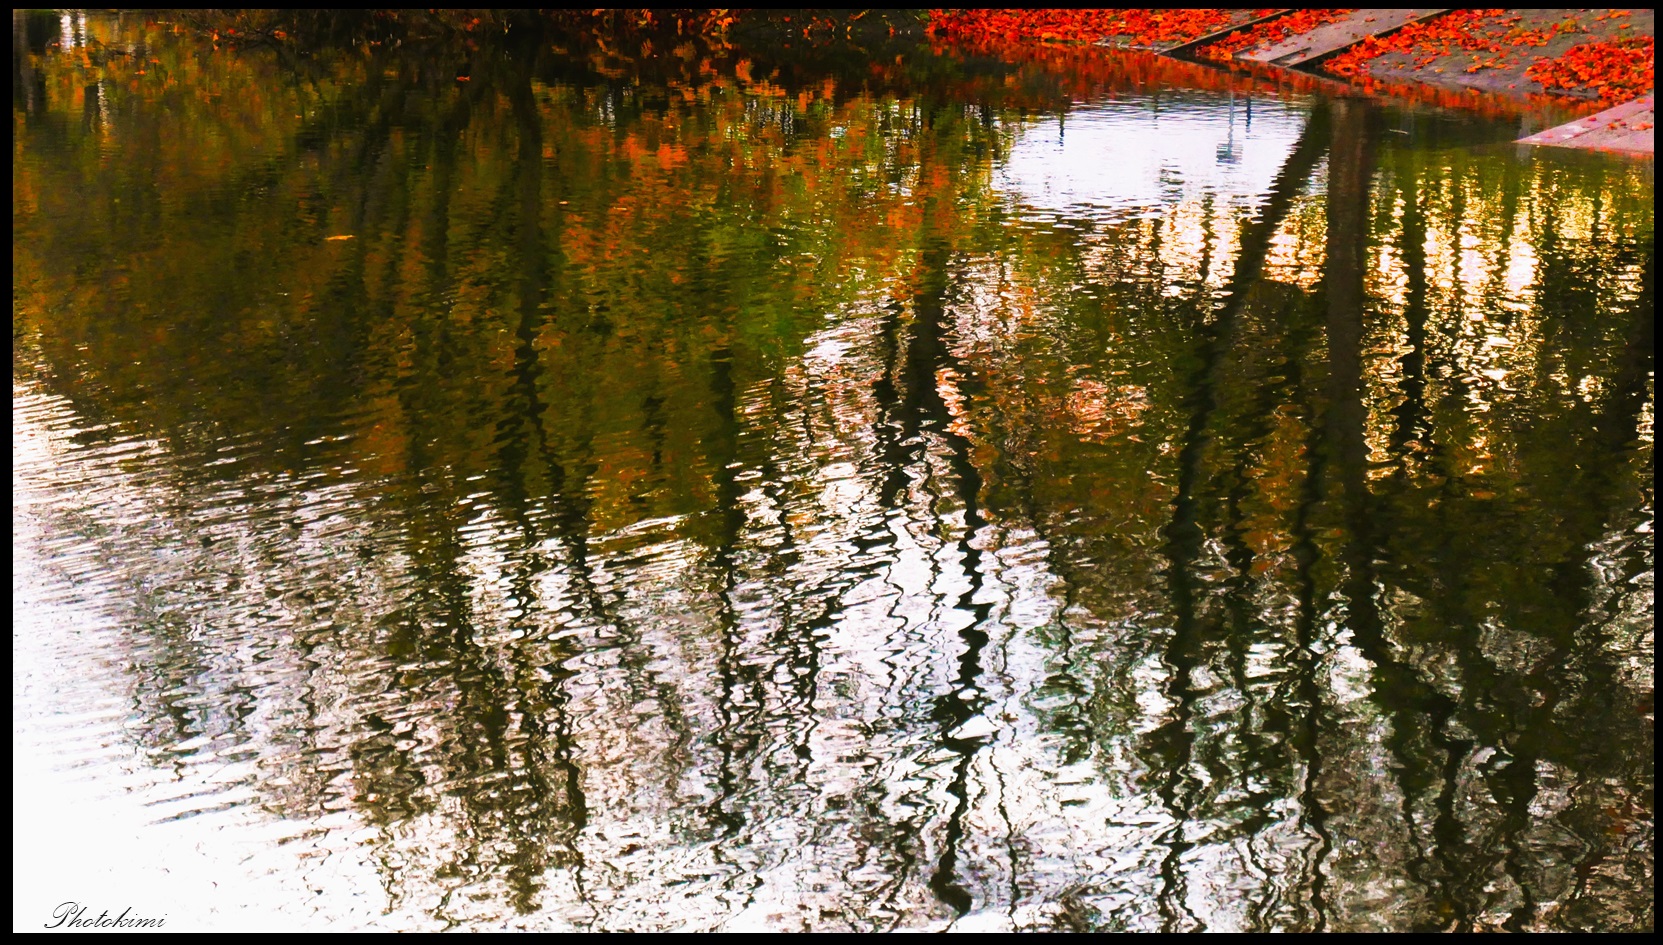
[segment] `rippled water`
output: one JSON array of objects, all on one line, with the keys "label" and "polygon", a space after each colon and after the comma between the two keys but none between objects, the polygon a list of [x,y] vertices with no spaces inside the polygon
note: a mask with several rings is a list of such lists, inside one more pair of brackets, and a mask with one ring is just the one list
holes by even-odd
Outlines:
[{"label": "rippled water", "polygon": [[1016,64],[924,46],[852,57],[687,44],[650,54],[518,40],[328,49],[300,59],[130,17],[14,14],[14,755],[18,929],[47,922],[60,901],[168,917],[169,927],[660,929],[1642,929],[1653,925],[1653,165],[1512,146],[1519,122],[1277,92],[1200,67],[1078,50]]}]

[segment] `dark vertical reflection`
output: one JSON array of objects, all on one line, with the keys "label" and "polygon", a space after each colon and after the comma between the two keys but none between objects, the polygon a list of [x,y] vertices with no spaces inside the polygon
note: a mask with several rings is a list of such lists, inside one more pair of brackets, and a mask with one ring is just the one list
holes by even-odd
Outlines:
[{"label": "dark vertical reflection", "polygon": [[547,407],[540,389],[541,365],[535,344],[543,327],[548,275],[544,231],[543,133],[529,79],[522,76],[508,90],[518,138],[516,165],[518,192],[516,218],[519,282],[516,288],[519,312],[515,331],[514,410],[505,413],[498,427],[504,500],[521,540],[511,580],[514,632],[531,644],[553,642],[556,663],[538,667],[531,647],[522,647],[517,666],[518,707],[525,744],[527,788],[531,803],[524,823],[530,835],[510,868],[509,882],[519,891],[521,912],[531,912],[548,848],[555,848],[551,863],[572,869],[581,895],[583,856],[576,840],[586,820],[586,802],[573,752],[569,699],[563,683],[570,674],[561,663],[572,655],[563,641],[540,641],[534,612],[541,604],[533,582],[556,564],[538,550],[545,535],[535,497],[554,494],[560,472],[544,422]]},{"label": "dark vertical reflection", "polygon": [[[1373,111],[1364,103],[1346,100],[1335,103],[1326,202],[1327,241],[1323,288],[1326,302],[1329,392],[1326,424],[1329,464],[1342,489],[1347,537],[1343,559],[1346,575],[1342,591],[1346,601],[1347,624],[1366,654],[1371,648],[1362,642],[1380,638],[1380,618],[1375,608],[1375,580],[1367,472],[1368,449],[1365,437],[1362,348],[1363,344],[1370,199],[1377,122]],[[1326,927],[1323,863],[1331,847],[1320,806],[1308,816],[1321,839],[1313,869],[1312,899],[1318,931]],[[1319,745],[1320,694],[1309,692],[1307,745]],[[1308,783],[1320,783],[1323,774],[1318,750],[1307,755]]]},{"label": "dark vertical reflection", "polygon": [[1328,124],[1327,107],[1317,107],[1276,178],[1262,210],[1254,221],[1244,228],[1235,267],[1212,320],[1204,324],[1197,346],[1200,355],[1186,397],[1187,426],[1181,439],[1177,459],[1178,476],[1171,521],[1166,530],[1167,590],[1174,624],[1163,657],[1170,674],[1168,696],[1174,704],[1171,717],[1151,736],[1162,771],[1161,799],[1174,821],[1164,841],[1167,852],[1161,866],[1162,885],[1159,902],[1165,931],[1179,930],[1198,921],[1183,903],[1187,897],[1182,860],[1192,845],[1184,836],[1196,783],[1189,769],[1193,759],[1194,735],[1191,728],[1197,691],[1192,678],[1215,627],[1207,627],[1194,569],[1205,536],[1200,509],[1207,432],[1218,406],[1218,371],[1234,340],[1238,317],[1259,275],[1273,236],[1329,145],[1324,139]]},{"label": "dark vertical reflection", "polygon": [[[716,621],[721,640],[717,666],[721,697],[718,707],[719,727],[714,736],[721,756],[716,775],[716,794],[711,815],[724,841],[733,842],[748,820],[738,806],[740,796],[746,792],[748,771],[761,745],[762,735],[754,730],[755,717],[765,698],[756,657],[746,658],[741,623],[734,600],[737,584],[735,557],[746,514],[739,506],[737,405],[731,350],[722,346],[711,353],[709,365],[709,391],[715,423],[703,442],[714,490],[710,545],[716,579]],[[743,884],[753,890],[756,882],[735,862],[729,886]],[[717,846],[725,857],[725,843]]]},{"label": "dark vertical reflection", "polygon": [[[1294,656],[1297,682],[1281,725],[1291,738],[1304,769],[1298,795],[1300,828],[1308,826],[1315,837],[1310,853],[1309,874],[1310,920],[1299,924],[1316,930],[1326,928],[1324,861],[1332,850],[1333,840],[1326,826],[1328,816],[1319,794],[1321,763],[1321,708],[1325,695],[1318,676],[1323,667],[1318,651],[1321,592],[1316,571],[1320,554],[1312,519],[1321,500],[1327,462],[1320,435],[1321,427],[1309,405],[1304,405],[1303,418],[1307,426],[1303,453],[1309,458],[1290,529],[1296,604],[1294,619]],[[1296,367],[1292,372],[1295,384],[1302,379],[1303,371]]]},{"label": "dark vertical reflection", "polygon": [[[962,507],[964,523],[957,542],[960,561],[968,585],[952,602],[941,605],[944,612],[969,623],[959,628],[960,651],[952,690],[936,698],[931,717],[942,726],[942,743],[955,757],[947,790],[955,802],[947,821],[945,843],[929,882],[936,895],[962,916],[970,910],[973,898],[956,873],[969,803],[968,771],[985,737],[964,737],[955,731],[978,714],[986,702],[976,686],[988,637],[984,625],[991,607],[975,599],[983,586],[982,552],[974,543],[985,522],[980,505],[982,479],[971,458],[969,440],[952,428],[952,416],[938,386],[937,373],[952,364],[944,335],[948,284],[948,247],[941,237],[926,232],[920,257],[922,273],[913,307],[913,323],[901,376],[903,416],[912,438],[927,432],[943,439],[953,498]],[[941,208],[925,207],[927,219]],[[927,440],[920,445],[927,455],[928,447]]]},{"label": "dark vertical reflection", "polygon": [[[1401,656],[1384,633],[1371,584],[1360,583],[1370,571],[1368,535],[1357,535],[1353,521],[1367,526],[1370,518],[1358,503],[1367,500],[1366,473],[1359,465],[1359,405],[1350,403],[1325,426],[1329,448],[1314,452],[1313,479],[1331,464],[1339,464],[1351,449],[1350,466],[1339,470],[1346,521],[1353,540],[1342,554],[1349,582],[1343,592],[1348,606],[1362,617],[1351,624],[1357,649],[1371,662],[1376,698],[1387,715],[1386,745],[1392,756],[1392,772],[1400,797],[1399,808],[1412,849],[1407,872],[1430,900],[1427,928],[1442,928],[1436,919],[1459,911],[1451,884],[1460,871],[1452,857],[1461,841],[1455,828],[1453,800],[1460,764],[1471,744],[1449,732],[1457,711],[1456,702],[1425,681]],[[1428,207],[1437,201],[1429,192],[1441,184],[1422,177],[1420,168],[1412,162],[1398,173],[1398,185],[1404,209],[1398,240],[1407,281],[1405,289],[1402,402],[1393,414],[1392,452],[1397,464],[1392,481],[1395,490],[1413,490],[1421,467],[1447,453],[1450,445],[1434,439],[1428,360],[1430,307],[1428,296],[1435,276],[1426,252]],[[1331,382],[1335,398],[1352,396],[1338,373]],[[1450,552],[1447,546],[1420,550],[1430,561],[1444,558]],[[1356,331],[1338,324],[1339,339],[1360,345]],[[1341,351],[1341,363],[1349,367],[1353,358],[1361,371],[1361,354]],[[1423,807],[1432,810],[1432,824],[1423,826]],[[1348,434],[1342,416],[1354,425]],[[1341,292],[1361,293],[1353,285]],[[1341,249],[1354,257],[1358,249]],[[1357,594],[1369,594],[1359,605]],[[1336,280],[1345,277],[1331,268]]]},{"label": "dark vertical reflection", "polygon": [[44,54],[58,28],[57,18],[49,11],[14,9],[12,14],[13,46],[12,54],[13,98],[14,107],[33,119],[44,107],[46,96],[45,75],[35,69],[32,56]]},{"label": "dark vertical reflection", "polygon": [[[1596,604],[1595,569],[1577,557],[1552,562],[1546,586],[1548,601],[1540,607],[1533,630],[1547,641],[1549,648],[1532,677],[1518,682],[1523,698],[1500,686],[1495,703],[1516,705],[1504,723],[1508,730],[1497,739],[1506,745],[1506,764],[1493,765],[1485,777],[1505,816],[1500,830],[1506,873],[1517,885],[1523,900],[1507,921],[1508,931],[1529,930],[1552,893],[1542,890],[1529,850],[1533,806],[1540,796],[1539,765],[1562,758],[1565,743],[1581,743],[1581,733],[1564,731],[1560,712],[1596,692],[1619,692],[1621,684],[1607,659],[1578,652],[1577,639]],[[1650,247],[1637,247],[1629,252],[1639,256],[1640,282],[1637,298],[1613,313],[1628,318],[1606,397],[1589,405],[1586,439],[1589,453],[1626,458],[1637,444],[1639,421],[1655,378],[1655,251]],[[1578,516],[1566,543],[1579,550],[1596,547],[1601,536],[1635,503],[1626,462],[1583,465],[1569,478],[1585,511]],[[1569,660],[1581,673],[1566,672]],[[1582,422],[1582,410],[1573,417]]]},{"label": "dark vertical reflection", "polygon": [[[874,444],[870,461],[877,484],[879,519],[870,530],[854,538],[856,554],[869,560],[873,569],[893,564],[899,549],[887,525],[905,513],[897,507],[908,484],[909,444],[919,423],[913,411],[906,409],[904,367],[901,361],[903,318],[907,305],[892,299],[882,310],[875,357],[879,370],[872,384],[874,399]],[[930,806],[912,790],[907,798],[910,812],[890,822],[895,839],[885,857],[893,862],[892,877],[878,889],[875,907],[890,914],[922,857],[921,835],[930,814]],[[864,812],[876,823],[885,818],[876,789]]]}]

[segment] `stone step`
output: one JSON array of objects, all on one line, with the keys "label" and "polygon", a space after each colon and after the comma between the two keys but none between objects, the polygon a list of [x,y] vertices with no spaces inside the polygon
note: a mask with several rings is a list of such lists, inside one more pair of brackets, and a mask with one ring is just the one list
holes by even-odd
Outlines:
[{"label": "stone step", "polygon": [[1520,139],[1518,143],[1525,144],[1654,154],[1654,123],[1655,119],[1654,92],[1637,99]]},{"label": "stone step", "polygon": [[1382,10],[1357,10],[1342,20],[1318,26],[1306,33],[1290,36],[1269,46],[1238,54],[1237,59],[1294,67],[1339,51],[1369,37],[1389,33],[1409,24],[1448,12],[1443,9],[1420,9]]},{"label": "stone step", "polygon": [[1296,11],[1292,9],[1274,10],[1265,16],[1208,33],[1195,39],[1163,51],[1166,56],[1186,56],[1205,46],[1239,32],[1251,29],[1259,24],[1275,20]]}]

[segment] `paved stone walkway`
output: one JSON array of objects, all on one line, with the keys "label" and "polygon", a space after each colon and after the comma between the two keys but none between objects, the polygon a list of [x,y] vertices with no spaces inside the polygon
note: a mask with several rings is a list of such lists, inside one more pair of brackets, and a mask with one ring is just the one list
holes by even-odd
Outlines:
[{"label": "paved stone walkway", "polygon": [[1371,36],[1389,32],[1415,21],[1446,12],[1440,9],[1356,10],[1344,19],[1319,26],[1303,34],[1293,35],[1268,46],[1243,52],[1236,58],[1291,67],[1300,65],[1345,48]]},{"label": "paved stone walkway", "polygon": [[1600,150],[1608,150],[1650,154],[1654,152],[1654,94],[1649,94],[1638,99],[1521,139],[1519,143]]}]

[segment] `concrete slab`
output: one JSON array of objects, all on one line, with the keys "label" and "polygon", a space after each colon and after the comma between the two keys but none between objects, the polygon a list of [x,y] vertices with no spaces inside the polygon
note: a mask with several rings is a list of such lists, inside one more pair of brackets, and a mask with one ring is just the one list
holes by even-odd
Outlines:
[{"label": "concrete slab", "polygon": [[[1255,17],[1252,9],[1228,10],[1223,26],[1201,38],[1209,42],[1267,19],[1273,19],[1293,11],[1289,10],[1275,11],[1264,17]],[[1167,41],[1159,41],[1146,45],[1133,43],[1130,36],[1115,36],[1102,39],[1096,44],[1109,48],[1147,49],[1170,55],[1181,50],[1194,47],[1201,39],[1178,43]]]},{"label": "concrete slab", "polygon": [[1322,25],[1304,34],[1290,36],[1269,46],[1239,54],[1237,59],[1293,67],[1341,50],[1370,36],[1391,32],[1408,24],[1446,12],[1441,9],[1415,9],[1411,10],[1359,10],[1342,20]]},{"label": "concrete slab", "polygon": [[[1538,58],[1556,59],[1577,45],[1654,35],[1655,15],[1653,10],[1625,9],[1542,9],[1508,9],[1498,16],[1482,18],[1471,27],[1482,37],[1491,39],[1502,50],[1498,53],[1446,46],[1442,54],[1430,49],[1386,53],[1366,63],[1366,74],[1376,78],[1412,79],[1520,96],[1546,94],[1547,90],[1527,76],[1528,69]],[[1556,90],[1550,94],[1563,99],[1595,99],[1597,90],[1575,91]]]},{"label": "concrete slab", "polygon": [[1251,29],[1259,24],[1275,20],[1295,11],[1291,9],[1273,10],[1267,15],[1231,25],[1208,33],[1195,39],[1163,51],[1167,55],[1181,57],[1186,56],[1194,51],[1239,31]]},{"label": "concrete slab", "polygon": [[1655,94],[1649,94],[1638,99],[1521,139],[1517,143],[1650,154],[1654,153]]}]

